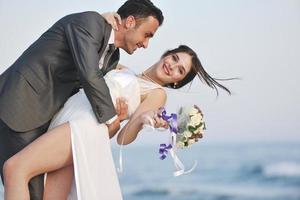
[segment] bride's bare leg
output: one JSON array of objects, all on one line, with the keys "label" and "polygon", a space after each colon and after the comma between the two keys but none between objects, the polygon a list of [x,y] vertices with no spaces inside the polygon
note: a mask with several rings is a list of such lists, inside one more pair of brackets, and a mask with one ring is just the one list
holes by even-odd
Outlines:
[{"label": "bride's bare leg", "polygon": [[31,178],[39,174],[52,171],[63,168],[72,164],[71,138],[69,123],[64,124],[55,128],[48,132],[44,134],[22,150],[18,153],[6,161],[3,169],[4,173],[5,193],[5,200],[25,199],[29,199],[28,183]]},{"label": "bride's bare leg", "polygon": [[73,179],[73,165],[70,165],[52,172],[51,172],[47,174],[46,183],[44,190],[44,200],[63,199],[67,199],[68,195],[70,191]]}]

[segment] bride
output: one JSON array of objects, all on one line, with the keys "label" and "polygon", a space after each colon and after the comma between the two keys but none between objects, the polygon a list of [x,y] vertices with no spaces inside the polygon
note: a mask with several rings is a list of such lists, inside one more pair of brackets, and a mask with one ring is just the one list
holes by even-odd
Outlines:
[{"label": "bride", "polygon": [[[45,180],[44,199],[113,199],[122,199],[122,196],[111,152],[110,140],[119,130],[110,129],[104,124],[99,124],[95,117],[84,91],[80,90],[68,100],[60,111],[53,119],[48,131],[21,151],[6,161],[4,173],[5,191],[5,199],[29,199],[28,183],[31,178],[39,174],[47,173]],[[178,89],[192,81],[196,75],[210,87],[214,89],[221,88],[230,93],[228,89],[220,84],[204,70],[195,52],[187,46],[181,44],[179,47],[164,53],[158,62],[139,75],[136,75],[128,69],[120,65],[105,76],[105,80],[110,90],[110,94],[116,107],[118,98],[122,97],[128,102],[128,116],[119,115],[119,120],[129,119],[128,123],[118,132],[117,141],[120,145],[125,145],[134,141],[145,123],[150,123],[149,116],[155,127],[167,127],[167,123],[157,116],[157,110],[166,103],[166,93],[163,87]]]},{"label": "bride", "polygon": [[[28,182],[32,177],[42,173],[48,173],[45,182],[44,199],[112,199],[122,199],[122,196],[111,152],[109,139],[115,135],[116,131],[108,129],[105,124],[98,124],[84,91],[80,91],[68,99],[60,112],[56,115],[51,124],[48,132],[44,134],[6,162],[4,174],[5,188],[5,199],[29,199]],[[193,80],[196,75],[209,86],[215,89],[219,87],[230,93],[228,89],[220,84],[204,70],[195,52],[187,46],[181,44],[179,47],[164,53],[158,62],[153,65],[140,75],[136,75],[126,68],[120,66],[116,69],[109,72],[105,77],[112,98],[115,104],[118,97],[124,97],[128,104],[128,122],[119,132],[117,138],[118,144],[125,145],[134,141],[145,123],[149,123],[146,116],[152,117],[156,127],[167,127],[166,122],[155,115],[155,111],[165,104],[166,98],[166,93],[163,87],[180,88]]]}]

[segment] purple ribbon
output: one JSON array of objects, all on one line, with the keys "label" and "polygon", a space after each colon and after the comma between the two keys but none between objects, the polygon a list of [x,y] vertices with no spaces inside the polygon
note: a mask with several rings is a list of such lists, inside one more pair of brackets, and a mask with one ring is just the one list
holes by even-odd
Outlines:
[{"label": "purple ribbon", "polygon": [[163,143],[164,144],[160,144],[159,153],[160,154],[161,154],[160,158],[161,160],[165,159],[168,152],[168,150],[172,148],[172,145],[171,144],[167,145]]},{"label": "purple ribbon", "polygon": [[171,134],[173,131],[176,135],[178,131],[177,118],[177,114],[173,113],[170,113],[172,114],[168,116],[166,112],[165,108],[162,108],[162,112],[161,115],[162,119],[163,119],[168,122],[170,128]]},{"label": "purple ribbon", "polygon": [[[172,114],[168,116],[166,111],[165,108],[161,108],[162,111],[160,115],[159,115],[163,120],[167,121],[168,124],[170,129],[171,134],[173,133],[177,134],[178,130],[177,119],[177,114],[173,113],[170,113]],[[173,147],[172,146],[171,144],[168,145],[164,143],[162,144],[160,144],[159,153],[160,155],[161,153],[160,159],[163,160],[166,158],[168,151],[169,150]]]}]

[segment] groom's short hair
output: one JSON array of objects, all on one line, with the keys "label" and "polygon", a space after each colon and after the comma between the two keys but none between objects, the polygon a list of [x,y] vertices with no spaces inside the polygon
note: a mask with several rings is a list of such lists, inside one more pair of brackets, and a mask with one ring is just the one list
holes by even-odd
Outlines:
[{"label": "groom's short hair", "polygon": [[150,0],[127,0],[118,10],[117,12],[121,17],[123,19],[127,18],[129,16],[133,16],[137,19],[147,18],[147,17],[151,16],[157,19],[159,23],[159,25],[162,25],[164,18],[161,10],[154,5]]}]

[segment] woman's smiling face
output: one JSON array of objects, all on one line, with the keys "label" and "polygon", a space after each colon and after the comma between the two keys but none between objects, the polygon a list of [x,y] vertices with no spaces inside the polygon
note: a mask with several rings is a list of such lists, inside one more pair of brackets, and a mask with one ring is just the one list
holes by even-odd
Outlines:
[{"label": "woman's smiling face", "polygon": [[182,52],[178,52],[180,53],[176,53],[168,55],[160,59],[160,60],[157,65],[156,72],[158,82],[160,82],[164,85],[171,83],[175,83],[184,79],[186,75],[190,72],[192,64],[192,59],[190,55],[186,53]]}]

